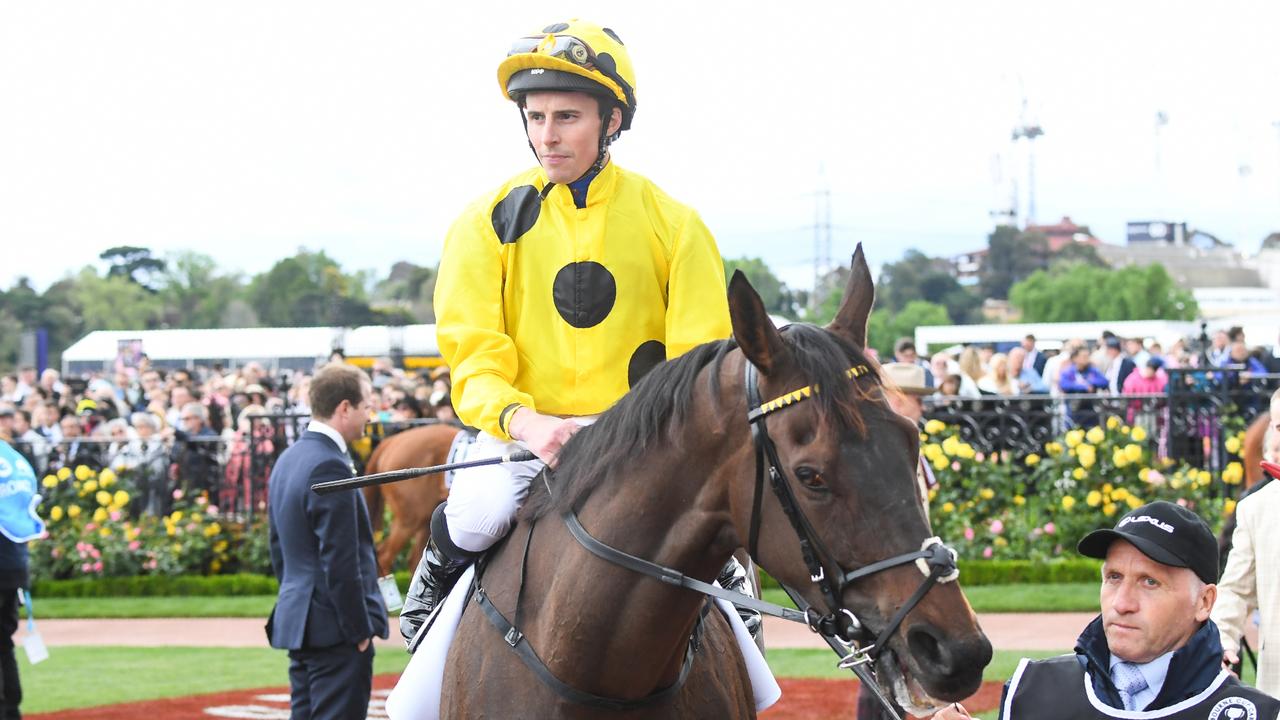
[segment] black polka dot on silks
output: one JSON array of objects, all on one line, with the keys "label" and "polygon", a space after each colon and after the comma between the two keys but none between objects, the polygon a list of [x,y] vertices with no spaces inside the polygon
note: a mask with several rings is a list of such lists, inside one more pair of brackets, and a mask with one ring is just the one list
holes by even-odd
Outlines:
[{"label": "black polka dot on silks", "polygon": [[610,53],[604,52],[599,52],[596,57],[596,63],[599,68],[607,74],[617,74],[616,62]]},{"label": "black polka dot on silks", "polygon": [[537,223],[541,207],[541,199],[537,189],[529,184],[512,189],[491,211],[491,220],[495,233],[502,244],[514,243]]},{"label": "black polka dot on silks", "polygon": [[544,28],[542,32],[547,33],[557,33],[569,29],[569,24],[565,23],[554,23],[556,24],[549,25]]},{"label": "black polka dot on silks", "polygon": [[553,302],[556,309],[564,320],[573,327],[583,329],[592,327],[603,321],[613,308],[616,298],[616,281],[608,269],[596,262],[585,261],[567,264],[557,272],[553,285]]},{"label": "black polka dot on silks", "polygon": [[633,352],[628,365],[628,381],[629,387],[634,388],[647,373],[666,359],[666,349],[664,344],[655,340],[650,340],[643,343]]}]

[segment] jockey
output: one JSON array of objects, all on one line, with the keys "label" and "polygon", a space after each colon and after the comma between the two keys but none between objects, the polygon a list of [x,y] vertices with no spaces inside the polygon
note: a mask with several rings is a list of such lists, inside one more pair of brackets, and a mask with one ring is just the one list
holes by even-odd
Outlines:
[{"label": "jockey", "polygon": [[[611,162],[610,146],[631,125],[636,107],[635,77],[627,49],[613,30],[573,19],[517,40],[497,71],[503,95],[516,104],[539,167],[520,173],[467,208],[447,234],[434,296],[439,347],[453,374],[452,399],[460,420],[481,430],[470,457],[490,457],[527,447],[539,460],[458,471],[448,501],[433,514],[430,540],[409,589],[401,617],[401,631],[408,643],[445,597],[466,565],[509,532],[534,476],[545,466],[555,467],[559,450],[574,433],[616,402],[653,366],[705,342],[730,336],[724,267],[713,237],[695,212],[671,198],[650,181]],[[746,572],[733,560],[718,579],[723,586],[742,590]],[[759,614],[739,610],[753,635],[760,624]]]}]

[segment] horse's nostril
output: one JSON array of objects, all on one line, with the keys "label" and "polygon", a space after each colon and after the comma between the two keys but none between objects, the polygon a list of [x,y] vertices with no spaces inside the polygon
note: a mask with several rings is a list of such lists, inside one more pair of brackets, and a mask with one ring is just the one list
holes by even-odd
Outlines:
[{"label": "horse's nostril", "polygon": [[949,674],[950,668],[950,655],[931,629],[926,626],[922,627],[911,628],[907,635],[908,644],[911,654],[922,667],[928,667],[941,674]]}]

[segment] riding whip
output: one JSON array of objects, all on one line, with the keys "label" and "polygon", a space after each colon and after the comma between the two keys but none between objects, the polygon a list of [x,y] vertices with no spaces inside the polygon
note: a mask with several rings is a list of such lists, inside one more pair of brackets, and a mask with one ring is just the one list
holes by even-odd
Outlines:
[{"label": "riding whip", "polygon": [[316,483],[310,487],[313,492],[322,495],[345,490],[390,483],[436,473],[498,464],[536,460],[537,456],[529,450],[518,450],[500,456],[428,467],[403,469],[344,479]]}]

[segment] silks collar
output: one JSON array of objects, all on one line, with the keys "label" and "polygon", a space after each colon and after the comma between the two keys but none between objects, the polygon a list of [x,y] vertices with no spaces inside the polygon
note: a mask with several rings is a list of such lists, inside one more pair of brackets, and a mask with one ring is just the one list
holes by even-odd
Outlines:
[{"label": "silks collar", "polygon": [[570,183],[562,188],[546,179],[545,170],[541,173],[543,184],[540,194],[544,200],[550,200],[566,206],[571,206],[581,209],[604,202],[611,194],[616,183],[618,171],[611,159],[600,171],[590,170],[580,178]]}]

